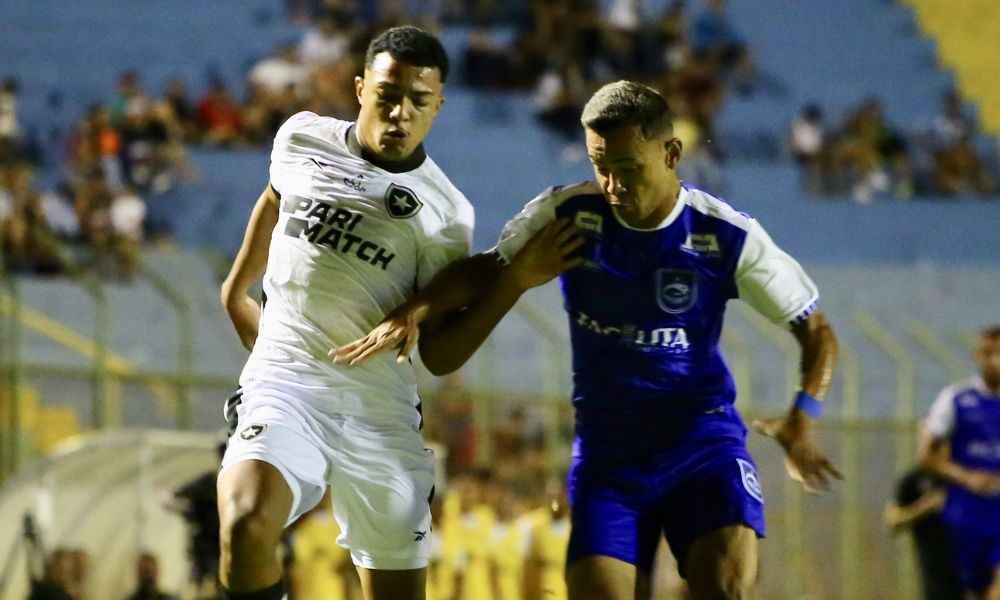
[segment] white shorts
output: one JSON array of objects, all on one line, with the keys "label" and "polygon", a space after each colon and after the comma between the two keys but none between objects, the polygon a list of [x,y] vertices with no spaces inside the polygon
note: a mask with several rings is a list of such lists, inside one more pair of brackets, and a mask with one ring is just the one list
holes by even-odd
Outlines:
[{"label": "white shorts", "polygon": [[367,422],[362,417],[327,414],[307,405],[267,397],[266,393],[245,394],[238,410],[238,427],[230,439],[220,474],[234,464],[248,460],[260,460],[273,465],[282,475],[292,491],[293,503],[286,526],[316,506],[329,484],[331,492],[333,511],[342,532],[336,542],[350,551],[354,564],[367,569],[404,570],[427,567],[430,550],[430,515],[429,504],[434,482],[434,457],[432,451],[425,449],[421,432],[407,423]]}]

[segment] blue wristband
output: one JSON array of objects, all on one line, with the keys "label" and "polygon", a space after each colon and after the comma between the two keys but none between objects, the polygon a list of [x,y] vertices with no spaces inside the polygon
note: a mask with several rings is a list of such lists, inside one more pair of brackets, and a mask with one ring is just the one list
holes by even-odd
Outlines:
[{"label": "blue wristband", "polygon": [[819,419],[822,412],[822,402],[816,398],[803,391],[799,391],[795,397],[793,408],[801,409],[814,419]]}]

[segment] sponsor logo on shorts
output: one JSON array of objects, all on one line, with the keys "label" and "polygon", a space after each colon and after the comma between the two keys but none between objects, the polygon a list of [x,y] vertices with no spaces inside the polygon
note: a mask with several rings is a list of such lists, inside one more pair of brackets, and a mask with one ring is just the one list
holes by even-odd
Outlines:
[{"label": "sponsor logo on shorts", "polygon": [[427,532],[426,530],[422,531],[417,530],[419,531],[414,531],[414,541],[417,542],[422,541],[425,537]]},{"label": "sponsor logo on shorts", "polygon": [[252,424],[241,431],[240,436],[242,440],[248,441],[253,439],[265,432],[267,428],[267,424]]},{"label": "sponsor logo on shorts", "polygon": [[737,458],[736,460],[740,469],[742,482],[745,489],[751,496],[761,502],[763,502],[763,494],[759,479],[755,468],[753,464],[743,459]]}]

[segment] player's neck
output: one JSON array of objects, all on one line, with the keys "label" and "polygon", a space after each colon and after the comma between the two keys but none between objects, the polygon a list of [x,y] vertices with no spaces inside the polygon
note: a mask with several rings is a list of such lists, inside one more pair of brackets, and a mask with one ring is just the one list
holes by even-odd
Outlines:
[{"label": "player's neck", "polygon": [[351,154],[368,162],[383,170],[393,173],[402,173],[414,170],[423,164],[426,158],[426,153],[422,144],[418,145],[414,151],[406,158],[396,161],[390,161],[382,158],[361,140],[361,132],[357,131],[356,123],[349,128],[346,137],[346,143]]}]

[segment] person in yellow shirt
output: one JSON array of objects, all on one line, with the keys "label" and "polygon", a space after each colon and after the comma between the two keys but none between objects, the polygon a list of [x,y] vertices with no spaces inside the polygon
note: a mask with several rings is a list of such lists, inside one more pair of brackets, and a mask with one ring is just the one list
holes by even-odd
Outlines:
[{"label": "person in yellow shirt", "polygon": [[357,579],[354,570],[349,551],[339,546],[335,541],[340,534],[340,529],[332,514],[328,489],[325,497],[316,508],[305,515],[295,527],[292,540],[293,559],[291,577],[294,595],[297,600],[350,600],[353,581]]},{"label": "person in yellow shirt", "polygon": [[552,479],[546,485],[546,493],[548,504],[545,512],[535,513],[535,521],[531,527],[524,570],[523,600],[567,600],[568,594],[565,579],[566,560],[570,526],[568,499],[562,481]]}]

